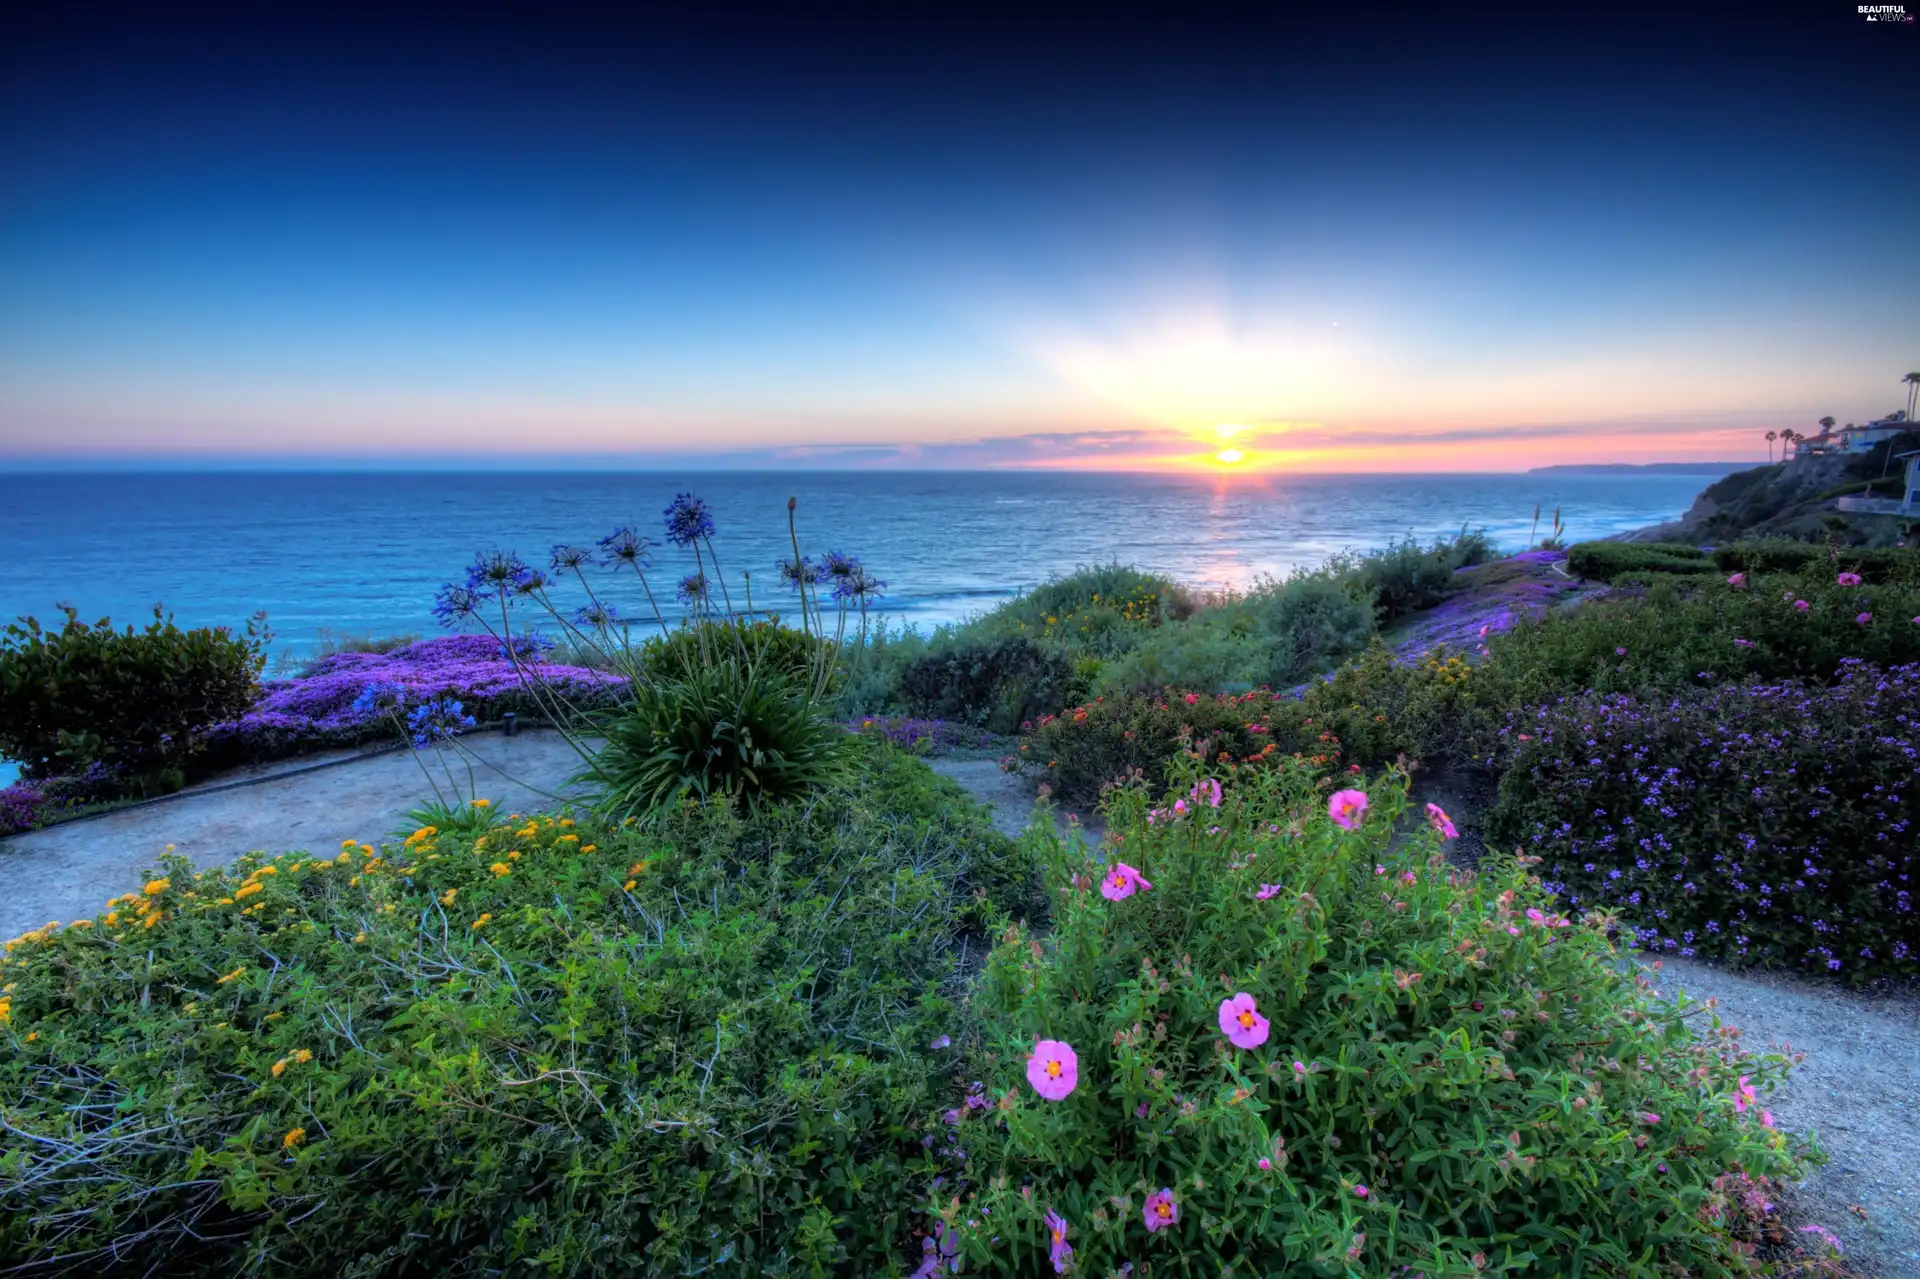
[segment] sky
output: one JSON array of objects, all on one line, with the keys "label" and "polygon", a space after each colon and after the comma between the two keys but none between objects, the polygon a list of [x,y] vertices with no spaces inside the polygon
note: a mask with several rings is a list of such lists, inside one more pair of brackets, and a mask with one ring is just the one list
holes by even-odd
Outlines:
[{"label": "sky", "polygon": [[1871,419],[1906,403],[1900,376],[1920,365],[1918,24],[1868,24],[1851,4],[1672,6],[1655,18],[1609,6],[1476,9],[1473,17],[1368,4],[1305,19],[1272,5],[1089,10],[1080,18],[1003,17],[977,6],[699,12],[608,21],[545,5],[502,20],[480,6],[400,17],[118,16],[100,5],[56,5],[0,22],[0,466],[869,466],[1352,471],[1510,470],[1551,463],[1762,459],[1767,429]]}]

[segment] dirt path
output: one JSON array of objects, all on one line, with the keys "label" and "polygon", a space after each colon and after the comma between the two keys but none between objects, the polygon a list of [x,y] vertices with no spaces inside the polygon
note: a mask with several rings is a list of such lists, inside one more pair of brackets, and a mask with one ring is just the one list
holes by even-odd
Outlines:
[{"label": "dirt path", "polygon": [[1657,978],[1661,993],[1697,1001],[1716,996],[1723,1023],[1741,1028],[1741,1041],[1752,1050],[1790,1049],[1807,1054],[1787,1087],[1764,1102],[1785,1129],[1813,1132],[1831,1161],[1792,1194],[1789,1216],[1799,1225],[1817,1222],[1840,1238],[1853,1265],[1887,1279],[1920,1279],[1920,995],[1869,997],[1787,976],[1736,974],[1695,961],[1666,959]]},{"label": "dirt path", "polygon": [[[52,922],[95,916],[107,898],[136,888],[170,843],[198,867],[221,865],[249,851],[334,851],[345,838],[376,842],[391,835],[407,810],[432,800],[433,792],[412,751],[372,755],[348,753],[234,774],[152,803],[0,839],[0,878],[7,890],[0,898],[0,939]],[[555,807],[538,792],[556,793],[581,762],[556,732],[529,730],[510,739],[499,733],[474,734],[461,740],[477,759],[474,767],[478,793],[506,812]],[[450,755],[461,791],[467,787],[466,765]]]}]

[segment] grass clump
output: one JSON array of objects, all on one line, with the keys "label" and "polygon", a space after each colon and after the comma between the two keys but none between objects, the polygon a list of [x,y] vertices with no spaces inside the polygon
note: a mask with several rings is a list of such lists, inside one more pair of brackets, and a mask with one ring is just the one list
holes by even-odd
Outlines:
[{"label": "grass clump", "polygon": [[1683,574],[1699,574],[1711,572],[1715,566],[1706,553],[1690,545],[1678,543],[1630,543],[1597,541],[1576,544],[1568,550],[1567,570],[1575,576],[1612,583],[1630,575]]},{"label": "grass clump", "polygon": [[966,1033],[954,997],[959,939],[1029,901],[1032,864],[949,785],[883,743],[862,743],[862,778],[802,805],[679,807],[659,831],[517,815],[479,839],[422,828],[401,845],[259,859],[196,875],[182,861],[99,917],[15,941],[0,964],[0,1111],[0,1255],[16,1266],[90,1273],[848,1275],[882,1274],[910,1237],[924,1170],[923,1117],[946,1092],[951,1054],[930,1045]]}]

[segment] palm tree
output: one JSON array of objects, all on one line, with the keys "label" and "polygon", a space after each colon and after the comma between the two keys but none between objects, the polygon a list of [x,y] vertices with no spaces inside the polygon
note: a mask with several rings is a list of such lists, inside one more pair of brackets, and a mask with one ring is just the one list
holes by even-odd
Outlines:
[{"label": "palm tree", "polygon": [[1792,428],[1784,428],[1780,431],[1781,447],[1781,459],[1783,463],[1787,458],[1789,446],[1800,437]]},{"label": "palm tree", "polygon": [[1779,432],[1773,430],[1769,430],[1765,437],[1768,443],[1769,453],[1769,464],[1771,465],[1773,461],[1773,447],[1774,443],[1779,437]]},{"label": "palm tree", "polygon": [[1907,409],[1907,416],[1909,420],[1914,419],[1916,404],[1916,396],[1920,394],[1920,372],[1910,372],[1903,377],[1902,382],[1909,387]]},{"label": "palm tree", "polygon": [[1826,416],[1819,419],[1818,424],[1822,429],[1823,433],[1830,434],[1837,420],[1831,416]]}]

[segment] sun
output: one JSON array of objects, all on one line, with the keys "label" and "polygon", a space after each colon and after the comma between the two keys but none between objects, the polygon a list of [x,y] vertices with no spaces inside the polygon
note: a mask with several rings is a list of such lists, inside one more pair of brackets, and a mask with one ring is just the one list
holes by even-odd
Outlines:
[{"label": "sun", "polygon": [[1223,465],[1233,465],[1243,460],[1244,456],[1243,452],[1236,448],[1228,448],[1218,452],[1214,456],[1214,460]]}]

